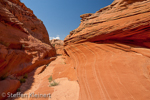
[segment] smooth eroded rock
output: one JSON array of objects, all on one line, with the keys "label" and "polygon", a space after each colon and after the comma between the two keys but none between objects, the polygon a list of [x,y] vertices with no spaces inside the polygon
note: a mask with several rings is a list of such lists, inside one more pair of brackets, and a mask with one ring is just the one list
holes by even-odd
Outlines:
[{"label": "smooth eroded rock", "polygon": [[33,13],[33,11],[28,8],[22,3],[18,0],[0,0],[0,77],[4,75],[8,75],[6,76],[12,75],[16,76],[17,75],[22,75],[31,71],[35,68],[44,64],[49,64],[47,63],[51,62],[51,57],[55,56],[56,52],[54,48],[51,45],[49,41],[49,37],[46,29],[42,21],[36,17]]},{"label": "smooth eroded rock", "polygon": [[[80,87],[79,100],[149,100],[150,98],[149,94],[150,94],[150,62],[150,34],[149,36],[150,30],[150,0],[116,0],[108,6],[101,9],[93,14],[85,14],[81,15],[81,22],[80,26],[76,29],[70,32],[70,34],[65,38],[64,42],[66,54],[68,54],[70,59],[73,61],[68,64],[70,68],[74,68],[76,73],[78,83]],[[62,73],[58,73],[58,75],[65,74],[69,73],[62,69]]]},{"label": "smooth eroded rock", "polygon": [[21,85],[19,80],[5,79],[7,80],[0,81],[0,87],[1,85],[0,90],[0,95],[1,93],[0,98],[0,100],[5,100],[6,98],[12,96],[10,95],[16,92],[16,91],[20,86]]},{"label": "smooth eroded rock", "polygon": [[64,43],[65,45],[79,43],[87,41],[93,42],[100,41],[113,40],[121,42],[127,42],[143,46],[150,47],[144,42],[149,43],[150,37],[149,33],[150,31],[150,1],[148,0],[115,0],[113,3],[108,6],[101,9],[95,13],[93,14],[84,14],[80,16],[86,16],[86,18],[82,17],[80,18],[82,18],[80,26],[76,29],[70,32],[70,36],[69,34],[65,39]]},{"label": "smooth eroded rock", "polygon": [[54,46],[56,50],[57,55],[58,54],[64,54],[64,50],[63,52],[64,47],[63,44],[64,46],[64,41],[59,39],[54,39],[50,40],[50,41],[53,47]]}]

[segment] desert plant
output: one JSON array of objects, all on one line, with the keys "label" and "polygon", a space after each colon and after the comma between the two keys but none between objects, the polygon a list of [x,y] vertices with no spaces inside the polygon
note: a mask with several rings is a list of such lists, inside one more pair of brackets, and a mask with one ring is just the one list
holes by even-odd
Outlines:
[{"label": "desert plant", "polygon": [[59,83],[54,81],[49,85],[51,86],[55,86],[59,85]]},{"label": "desert plant", "polygon": [[0,41],[0,44],[5,45],[3,46],[9,47],[10,45],[10,43],[7,43],[3,41]]},{"label": "desert plant", "polygon": [[[56,86],[60,84],[58,82],[55,82],[55,81],[54,82],[52,77],[52,75],[48,79],[50,83],[50,86]],[[53,81],[53,82],[52,81]]]},{"label": "desert plant", "polygon": [[49,66],[50,63],[49,63],[45,66]]},{"label": "desert plant", "polygon": [[21,78],[20,81],[20,83],[25,83],[27,81],[23,78]]},{"label": "desert plant", "polygon": [[17,92],[20,92],[20,88],[19,89],[18,87]]},{"label": "desert plant", "polygon": [[28,77],[28,75],[26,74],[24,74],[23,78],[27,79]]},{"label": "desert plant", "polygon": [[0,80],[5,80],[7,77],[7,73],[6,73],[0,77]]},{"label": "desert plant", "polygon": [[48,78],[49,82],[53,81],[52,80],[52,75]]},{"label": "desert plant", "polygon": [[55,47],[55,44],[52,44],[53,47]]},{"label": "desert plant", "polygon": [[24,49],[25,48],[25,44],[22,44],[22,47],[20,48]]},{"label": "desert plant", "polygon": [[8,47],[10,46],[10,43],[5,43],[5,46]]}]

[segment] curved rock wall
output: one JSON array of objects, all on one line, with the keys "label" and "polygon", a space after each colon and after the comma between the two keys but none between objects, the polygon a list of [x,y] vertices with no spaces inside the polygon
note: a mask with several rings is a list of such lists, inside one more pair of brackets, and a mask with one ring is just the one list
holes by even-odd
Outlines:
[{"label": "curved rock wall", "polygon": [[69,34],[65,39],[65,45],[74,43],[78,43],[88,41],[92,42],[99,41],[114,40],[122,42],[132,42],[138,45],[140,45],[150,47],[148,44],[150,39],[150,36],[148,35],[150,31],[150,1],[148,0],[115,0],[112,4],[108,6],[101,9],[95,13],[93,14],[84,14],[79,17],[82,17],[80,26],[76,29],[70,32],[70,36]]},{"label": "curved rock wall", "polygon": [[56,52],[54,48],[51,45],[49,41],[49,37],[46,29],[42,21],[37,18],[33,13],[33,11],[28,8],[22,3],[18,0],[0,0],[0,77],[2,77],[5,75],[9,76],[10,75],[21,75],[31,71],[32,70],[36,67],[45,64],[49,63],[52,60],[51,57],[55,56]]},{"label": "curved rock wall", "polygon": [[70,34],[65,38],[64,42],[65,46],[65,50],[71,60],[72,59],[74,64],[70,64],[71,68],[74,68],[77,76],[77,80],[79,84],[80,88],[79,99],[77,100],[149,100],[150,98],[149,94],[150,94],[150,50],[150,34],[149,36],[150,30],[150,0],[115,0],[112,4],[108,6],[101,9],[94,14],[88,13],[90,14],[84,14],[80,16],[82,18],[80,26],[76,29],[70,32]]}]

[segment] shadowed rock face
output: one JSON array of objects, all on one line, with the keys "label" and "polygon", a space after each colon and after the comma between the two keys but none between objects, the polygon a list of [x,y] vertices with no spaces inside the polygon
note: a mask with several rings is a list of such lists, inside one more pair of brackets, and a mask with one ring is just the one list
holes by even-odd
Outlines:
[{"label": "shadowed rock face", "polygon": [[82,42],[87,41],[92,41],[90,42],[105,40],[116,40],[124,42],[125,41],[132,41],[137,44],[140,45],[149,47],[147,44],[149,41],[150,36],[148,35],[150,28],[150,24],[149,26],[150,20],[149,18],[150,14],[150,1],[148,0],[115,0],[112,4],[108,6],[101,9],[95,13],[94,14],[90,14],[90,16],[81,17],[81,22],[80,26],[76,29],[70,32],[70,36],[69,34],[65,39],[65,45],[69,44]]},{"label": "shadowed rock face", "polygon": [[[6,96],[12,95],[10,94],[16,92],[16,89],[20,87],[21,83],[20,85],[20,81],[17,80],[7,79],[6,80],[0,81],[0,87],[1,85],[0,91],[1,95],[0,96],[0,100],[4,100],[8,97]],[[6,94],[6,95],[4,94],[5,92]],[[3,92],[3,96],[2,94]],[[8,93],[9,94],[7,94],[7,93]]]},{"label": "shadowed rock face", "polygon": [[85,14],[81,15],[81,22],[80,26],[76,29],[70,32],[70,34],[66,37],[64,42],[65,46],[65,50],[69,56],[67,56],[73,60],[73,64],[70,63],[70,66],[75,68],[78,82],[80,87],[79,100],[149,100],[150,98],[149,93],[150,95],[150,34],[149,36],[150,30],[150,0],[115,0],[112,4],[108,6],[101,9],[93,14]]},{"label": "shadowed rock face", "polygon": [[20,0],[0,0],[0,77],[2,77],[5,75],[9,76],[10,75],[14,75],[14,76],[23,74],[29,72],[35,68],[41,65],[49,63],[51,61],[51,57],[56,55],[54,54],[56,54],[55,50],[51,45],[49,41],[49,37],[46,29],[42,21],[37,18],[30,9],[26,7],[23,3],[20,2]]},{"label": "shadowed rock face", "polygon": [[[9,93],[7,92],[14,93],[15,93],[17,89],[21,85],[19,80],[16,80],[18,76],[23,75],[31,71],[37,67],[49,63],[56,58],[52,57],[55,56],[56,52],[54,48],[51,45],[49,41],[49,37],[46,29],[41,20],[38,19],[29,8],[27,8],[24,4],[19,1],[21,0],[0,0],[0,94],[2,94],[2,92]],[[4,97],[0,96],[0,100],[4,100],[5,99],[7,95]],[[6,80],[1,80],[4,79]]]}]

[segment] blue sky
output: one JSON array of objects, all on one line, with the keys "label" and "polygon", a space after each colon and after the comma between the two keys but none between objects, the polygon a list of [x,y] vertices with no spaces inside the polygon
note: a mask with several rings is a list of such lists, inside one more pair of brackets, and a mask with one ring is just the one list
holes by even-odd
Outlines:
[{"label": "blue sky", "polygon": [[49,37],[53,37],[58,38],[60,37],[61,40],[65,40],[64,39],[70,32],[71,31],[75,29],[79,26],[80,22],[80,15],[87,13],[94,13],[99,10],[99,9],[104,7],[112,3],[114,1],[112,0],[21,0],[27,7],[31,9],[38,18],[42,20],[49,34]]}]

